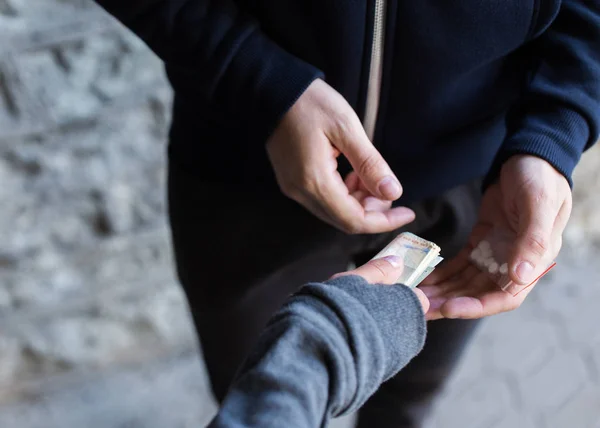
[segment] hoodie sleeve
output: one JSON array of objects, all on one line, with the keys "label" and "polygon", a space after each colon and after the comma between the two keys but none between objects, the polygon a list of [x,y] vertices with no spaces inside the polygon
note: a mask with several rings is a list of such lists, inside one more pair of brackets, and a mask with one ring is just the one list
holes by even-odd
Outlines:
[{"label": "hoodie sleeve", "polygon": [[97,0],[96,2],[142,39],[166,64],[168,70],[177,74],[177,83],[182,85],[181,91],[193,91],[196,100],[202,101],[204,110],[216,111],[222,117],[254,136],[253,141],[265,141],[283,116],[312,82],[323,75],[320,71],[282,49],[262,32],[256,19],[246,13],[232,0]]},{"label": "hoodie sleeve", "polygon": [[533,57],[534,69],[527,87],[520,101],[510,112],[508,123],[508,134],[484,183],[485,188],[496,179],[504,162],[511,156],[517,154],[531,154],[546,160],[565,176],[572,187],[572,173],[584,150],[592,146],[599,136],[600,122],[600,0],[563,0],[557,16],[548,29],[528,47]]},{"label": "hoodie sleeve", "polygon": [[326,427],[329,419],[355,411],[376,391],[380,384],[394,375],[412,359],[423,347],[426,333],[426,323],[418,298],[407,286],[370,285],[359,276],[346,276],[324,283],[315,283],[302,287],[271,320],[261,336],[253,352],[241,369],[218,414],[209,426],[214,428],[263,427],[317,428]]}]

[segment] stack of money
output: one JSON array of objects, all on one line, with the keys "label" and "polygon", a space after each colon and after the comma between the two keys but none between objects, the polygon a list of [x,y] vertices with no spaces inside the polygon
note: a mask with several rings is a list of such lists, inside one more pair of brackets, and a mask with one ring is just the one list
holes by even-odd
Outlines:
[{"label": "stack of money", "polygon": [[399,235],[373,258],[380,258],[391,255],[401,257],[404,263],[403,273],[397,282],[413,288],[419,285],[435,268],[443,259],[439,255],[441,250],[439,246],[432,242],[426,240],[408,232],[404,232]]}]

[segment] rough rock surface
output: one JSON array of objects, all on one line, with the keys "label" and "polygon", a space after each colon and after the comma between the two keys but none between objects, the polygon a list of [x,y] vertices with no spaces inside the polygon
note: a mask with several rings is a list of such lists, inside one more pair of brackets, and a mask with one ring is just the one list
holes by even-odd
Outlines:
[{"label": "rough rock surface", "polygon": [[107,368],[126,361],[147,360],[159,354],[195,346],[184,298],[174,279],[165,220],[165,155],[171,96],[160,62],[144,45],[89,1],[1,0],[0,5],[0,139],[0,323],[0,377],[3,387],[75,370]]}]

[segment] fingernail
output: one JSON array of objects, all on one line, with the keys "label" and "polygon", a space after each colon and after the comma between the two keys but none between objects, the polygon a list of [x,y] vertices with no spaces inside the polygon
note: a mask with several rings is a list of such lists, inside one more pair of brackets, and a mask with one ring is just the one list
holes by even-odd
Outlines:
[{"label": "fingernail", "polygon": [[386,260],[389,263],[395,268],[396,268],[400,267],[401,263],[401,258],[397,256],[389,255],[391,256],[386,256],[382,259]]},{"label": "fingernail", "polygon": [[517,276],[523,283],[527,284],[533,280],[534,266],[529,262],[521,262],[516,268],[515,272]]},{"label": "fingernail", "polygon": [[378,186],[378,189],[381,195],[387,199],[396,199],[400,197],[402,190],[400,184],[397,179],[391,176],[387,176],[381,180]]}]

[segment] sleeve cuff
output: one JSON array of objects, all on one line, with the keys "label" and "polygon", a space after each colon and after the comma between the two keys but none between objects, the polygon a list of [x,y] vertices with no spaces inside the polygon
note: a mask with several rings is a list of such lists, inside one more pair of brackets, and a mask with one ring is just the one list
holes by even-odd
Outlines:
[{"label": "sleeve cuff", "polygon": [[589,125],[583,116],[571,110],[565,109],[561,110],[549,111],[542,115],[527,117],[522,121],[524,125],[518,129],[506,139],[496,157],[488,173],[483,182],[483,192],[499,178],[502,166],[511,156],[522,154],[533,155],[545,160],[550,164],[566,178],[572,188],[573,187],[572,174],[584,150],[590,147],[595,139],[590,137],[590,129]]},{"label": "sleeve cuff", "polygon": [[340,277],[324,283],[340,289],[358,301],[368,312],[380,330],[387,352],[386,377],[388,378],[394,375],[422,350],[426,336],[426,326],[425,315],[417,295],[409,288],[403,285],[376,285],[370,284],[362,277],[353,275]]}]

